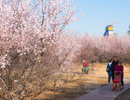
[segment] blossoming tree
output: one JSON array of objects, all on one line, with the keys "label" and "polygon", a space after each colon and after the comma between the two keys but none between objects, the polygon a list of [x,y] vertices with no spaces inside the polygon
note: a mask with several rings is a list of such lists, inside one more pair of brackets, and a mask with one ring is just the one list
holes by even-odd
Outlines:
[{"label": "blossoming tree", "polygon": [[1,82],[2,91],[5,96],[5,99],[16,99],[14,100],[22,99],[28,96],[29,93],[33,93],[37,95],[44,91],[43,85],[48,82],[49,78],[59,73],[69,71],[70,69],[72,59],[76,56],[74,54],[79,47],[78,43],[75,39],[66,37],[64,29],[68,24],[80,19],[82,15],[78,17],[74,17],[76,10],[76,6],[72,5],[73,0],[0,0],[0,51],[1,78],[0,76]]}]

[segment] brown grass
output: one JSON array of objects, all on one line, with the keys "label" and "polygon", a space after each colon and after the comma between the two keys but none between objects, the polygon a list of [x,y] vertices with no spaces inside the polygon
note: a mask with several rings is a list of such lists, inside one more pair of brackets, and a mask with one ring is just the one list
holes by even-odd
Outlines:
[{"label": "brown grass", "polygon": [[[108,75],[106,71],[107,63],[95,63],[93,67],[96,72],[96,76],[97,75],[109,76]],[[128,64],[122,64],[124,67],[124,76],[126,77],[130,77],[130,65]],[[83,68],[81,64],[78,69],[76,71],[81,73],[81,69]],[[92,63],[91,65],[90,63],[90,69],[91,67]]]},{"label": "brown grass", "polygon": [[31,99],[34,100],[61,100],[61,98],[64,100],[73,100],[73,99],[85,94],[92,91],[93,90],[94,90],[94,88],[92,89],[87,89],[86,90],[85,85],[90,84],[93,86],[98,84],[97,83],[99,84],[99,88],[105,85],[106,83],[107,85],[107,78],[102,77],[90,76],[92,77],[85,75],[86,76],[82,77],[82,79],[69,83],[68,83],[64,85],[55,92],[57,93],[55,93],[50,90],[51,91],[46,91],[41,94],[35,98]]}]

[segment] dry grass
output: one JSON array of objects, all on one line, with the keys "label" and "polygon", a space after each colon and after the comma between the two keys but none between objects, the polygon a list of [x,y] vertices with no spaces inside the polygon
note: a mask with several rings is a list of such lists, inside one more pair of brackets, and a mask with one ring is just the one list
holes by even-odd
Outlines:
[{"label": "dry grass", "polygon": [[[96,72],[96,76],[97,75],[109,76],[108,75],[106,71],[107,63],[95,63],[93,67]],[[128,64],[123,64],[124,68],[124,75],[125,77],[129,77],[130,75],[130,65]],[[80,72],[78,73],[82,73],[81,69],[83,68],[81,64],[79,67],[78,65],[78,68],[74,71]],[[90,68],[91,66],[93,64],[90,64]]]},{"label": "dry grass", "polygon": [[[103,64],[98,63],[94,65],[96,66],[93,67],[95,67],[97,71],[96,72],[97,75],[107,75],[106,70],[107,63],[103,63]],[[123,64],[124,68],[124,75],[125,77],[129,77],[130,75],[130,65],[126,64]],[[99,67],[100,67],[100,68],[99,69]]]},{"label": "dry grass", "polygon": [[[96,88],[93,88],[89,87],[91,88],[86,88],[85,85],[90,84],[92,85],[90,86],[97,86],[96,89],[101,87],[105,85],[106,83],[107,85],[107,78],[102,77],[90,76],[92,77],[85,75],[79,80],[77,80],[73,82],[69,83],[66,84],[59,88],[56,92],[57,93],[55,93],[50,90],[51,91],[46,91],[41,94],[35,98],[31,99],[34,100],[61,100],[61,98],[64,100],[73,100],[73,99],[85,94],[89,92],[94,90]],[[78,76],[79,75],[75,76],[78,77]]]}]

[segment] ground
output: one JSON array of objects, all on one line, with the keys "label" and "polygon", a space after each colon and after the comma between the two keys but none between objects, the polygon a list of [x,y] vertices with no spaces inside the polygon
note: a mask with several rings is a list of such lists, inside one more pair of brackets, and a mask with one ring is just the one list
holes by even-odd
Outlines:
[{"label": "ground", "polygon": [[[62,97],[62,100],[72,100],[89,92],[95,90],[95,88],[99,88],[107,84],[107,79],[103,77],[92,77],[85,76],[85,77],[81,79],[71,83],[69,83],[63,86],[59,89],[58,89],[56,93],[50,92],[52,91],[47,91],[43,93],[37,97],[32,100],[43,100],[44,97],[44,100],[61,100]],[[100,81],[98,83],[99,85],[96,84],[95,80],[96,80]],[[87,86],[89,87],[88,89],[86,85],[88,84],[92,84]],[[92,79],[90,78],[94,78]],[[92,80],[94,79],[94,81]]]},{"label": "ground", "polygon": [[[57,89],[55,93],[53,92],[52,91],[52,87],[54,83],[53,82],[48,84],[48,86],[47,86],[49,90],[42,92],[41,94],[34,98],[27,98],[23,100],[61,100],[62,97],[62,100],[74,100],[74,99],[90,92],[103,86],[108,84],[108,82],[107,75],[108,77],[106,70],[107,63],[95,63],[93,68],[96,72],[95,76],[90,73],[89,75],[83,75],[81,70],[82,68],[82,66],[78,66],[76,69],[72,69],[75,73],[77,70],[77,73],[75,77],[76,78],[80,76],[82,76],[81,78],[75,81],[73,81],[70,83],[68,83],[62,86],[58,89]],[[117,97],[115,100],[123,100],[121,99],[119,98],[123,98],[124,100],[124,95],[126,98],[125,100],[129,100],[127,98],[130,97],[129,94],[130,96],[130,89],[128,90]],[[130,75],[130,69],[129,71],[130,65],[124,64],[124,73],[125,77],[129,77]],[[99,91],[95,91],[95,93],[97,92]]]},{"label": "ground", "polygon": [[130,88],[128,89],[117,97],[117,98],[114,99],[117,100],[130,100]]},{"label": "ground", "polygon": [[[56,93],[50,92],[52,91],[47,91],[43,93],[35,98],[32,99],[35,100],[43,100],[44,97],[44,100],[61,100],[62,97],[62,100],[72,100],[85,94],[94,90],[95,89],[99,88],[107,84],[107,79],[108,81],[107,76],[106,69],[107,63],[96,63],[95,65],[94,63],[94,68],[96,71],[96,75],[94,76],[85,75],[79,80],[63,85]],[[129,71],[130,73],[129,67],[130,69],[129,65],[125,64],[124,65],[124,70],[125,76],[129,77],[130,76]],[[81,71],[78,71],[77,78],[80,75]],[[79,66],[79,69],[83,68],[81,67],[83,66]]]}]

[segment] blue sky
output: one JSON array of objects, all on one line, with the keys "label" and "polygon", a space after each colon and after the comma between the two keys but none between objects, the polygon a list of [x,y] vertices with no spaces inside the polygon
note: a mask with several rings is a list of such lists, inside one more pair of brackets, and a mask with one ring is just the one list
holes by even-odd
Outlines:
[{"label": "blue sky", "polygon": [[77,9],[77,10],[81,10],[75,15],[78,16],[79,16],[81,12],[84,12],[84,17],[83,15],[82,20],[77,21],[69,25],[67,28],[72,29],[73,29],[76,31],[74,32],[79,31],[83,34],[87,33],[93,36],[103,36],[103,35],[105,31],[105,27],[113,22],[117,22],[118,23],[114,24],[114,32],[115,32],[120,36],[124,35],[128,30],[128,28],[130,24],[130,0],[74,0],[73,4],[78,6]]}]

